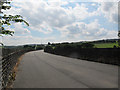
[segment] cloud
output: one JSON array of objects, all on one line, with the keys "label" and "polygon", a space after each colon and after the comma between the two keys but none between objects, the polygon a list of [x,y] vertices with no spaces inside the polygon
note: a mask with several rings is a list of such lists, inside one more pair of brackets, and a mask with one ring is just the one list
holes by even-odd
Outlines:
[{"label": "cloud", "polygon": [[97,5],[94,3],[90,5],[95,6]]},{"label": "cloud", "polygon": [[5,45],[17,45],[15,46],[20,45],[31,44],[35,44],[35,43],[39,44],[44,43],[45,44],[46,43],[47,44],[49,42],[54,42],[55,41],[55,37],[43,38],[38,37],[34,37],[30,35],[23,36],[19,36],[13,35],[15,36],[8,36],[2,37],[2,41],[4,44]]},{"label": "cloud", "polygon": [[35,26],[31,26],[31,30],[37,31],[41,32],[45,34],[49,34],[52,33],[53,29],[48,25],[44,23],[46,22],[41,23],[43,24],[37,25],[34,27]]},{"label": "cloud", "polygon": [[12,23],[11,27],[9,26],[4,27],[7,29],[5,30],[10,30],[15,32],[15,35],[19,35],[17,36],[22,35],[27,35],[31,34],[30,30],[27,29],[29,28],[25,28],[25,25],[20,23]]},{"label": "cloud", "polygon": [[68,1],[59,0],[55,1],[57,0],[50,0],[48,1],[47,1],[50,6],[57,7],[65,5],[69,4],[68,3]]},{"label": "cloud", "polygon": [[16,23],[15,22],[14,27],[15,28],[11,29],[15,31],[15,34],[19,35],[23,35],[28,34],[26,35],[31,34],[30,30],[27,30],[29,29],[24,27],[25,25],[20,24],[22,23]]},{"label": "cloud", "polygon": [[[46,40],[43,42],[52,41],[63,41],[67,40],[69,41],[74,40],[72,41],[81,40],[89,40],[107,38],[116,38],[117,33],[115,32],[118,32],[114,30],[110,30],[106,29],[100,25],[98,20],[92,20],[92,21],[88,23],[81,21],[83,20],[100,15],[101,14],[111,22],[117,23],[117,4],[112,2],[99,2],[99,6],[97,10],[95,11],[89,11],[89,8],[87,8],[86,4],[77,4],[76,2],[75,6],[69,6],[69,2],[59,0],[56,2],[55,0],[47,1],[47,2],[43,0],[36,1],[30,0],[31,1],[26,0],[22,1],[24,0],[19,1],[14,0],[13,7],[8,11],[5,13],[19,14],[23,16],[25,20],[26,20],[29,22],[30,26],[31,27],[29,27],[31,31],[37,31],[43,34],[44,34],[48,35],[53,33],[55,29],[61,33],[60,37],[49,37],[43,38],[35,37],[31,36],[31,32],[27,29],[29,28],[23,28],[26,27],[20,24],[15,24],[14,27],[15,27],[14,30],[16,33],[15,37],[10,37],[6,39],[11,40],[10,42],[7,42],[7,40],[4,41],[9,44],[15,42],[16,39],[17,40],[16,43],[20,44],[25,43],[36,43],[42,40]],[[90,4],[94,6],[96,4]],[[25,36],[20,36],[20,35],[24,35]]]},{"label": "cloud", "polygon": [[71,10],[77,21],[78,20],[83,20],[91,16],[95,16],[99,14],[96,13],[94,12],[90,13],[92,12],[88,12],[88,7],[87,9],[85,4],[81,4],[80,6],[80,4],[76,4],[76,6],[72,9]]},{"label": "cloud", "polygon": [[100,3],[101,5],[98,9],[99,12],[103,13],[105,18],[106,18],[111,22],[118,23],[118,3],[116,2],[102,2]]},{"label": "cloud", "polygon": [[102,27],[101,26],[98,21],[99,20],[94,20],[94,21],[87,24],[83,22],[77,22],[71,25],[69,25],[65,27],[61,30],[62,29],[58,29],[61,31],[62,37],[66,38],[64,37],[66,37],[70,39],[75,39],[73,40],[77,39],[81,39],[79,38],[84,39],[88,39],[86,40],[91,39],[89,40],[96,39],[111,38],[117,38],[117,29],[116,31],[114,30],[108,30]]},{"label": "cloud", "polygon": [[[67,3],[66,4],[62,2],[60,3],[60,0],[59,1],[59,2],[50,2],[48,3],[44,1],[39,2],[35,3],[37,2],[32,2],[24,3],[21,5],[17,5],[21,7],[20,14],[25,17],[28,22],[30,23],[30,27],[32,30],[36,30],[41,32],[45,34],[51,33],[53,28],[61,28],[67,25],[71,25],[71,24],[75,23],[75,21],[87,19],[86,18],[93,16],[95,16],[98,14],[95,12],[88,12],[88,8],[86,8],[85,4],[80,4],[82,5],[76,4],[76,6],[72,8],[68,7],[70,8],[66,8],[60,6],[62,5],[66,5]],[[54,3],[59,3],[61,4],[57,6],[56,5],[56,4]],[[55,5],[52,5],[53,4]]]},{"label": "cloud", "polygon": [[15,2],[40,2],[38,1],[42,2],[41,1],[52,2],[64,2],[62,3],[69,2],[119,2],[120,0],[83,0],[85,1],[81,0],[56,0],[58,1],[54,0],[39,0],[39,1],[37,0],[28,0],[30,1],[26,0],[12,0]]}]

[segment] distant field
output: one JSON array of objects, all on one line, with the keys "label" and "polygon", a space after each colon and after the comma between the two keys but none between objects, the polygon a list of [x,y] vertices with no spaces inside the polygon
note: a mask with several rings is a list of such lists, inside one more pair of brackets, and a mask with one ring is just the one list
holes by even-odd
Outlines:
[{"label": "distant field", "polygon": [[95,47],[100,48],[113,48],[115,44],[117,47],[118,45],[118,43],[98,43],[100,44],[95,44],[94,43]]}]

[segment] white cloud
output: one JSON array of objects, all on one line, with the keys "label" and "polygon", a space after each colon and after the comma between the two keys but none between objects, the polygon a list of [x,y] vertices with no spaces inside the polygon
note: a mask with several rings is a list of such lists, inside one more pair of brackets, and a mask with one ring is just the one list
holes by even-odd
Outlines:
[{"label": "white cloud", "polygon": [[[43,1],[39,2],[35,3],[37,2],[30,3],[32,2],[24,3],[23,2],[22,6],[20,4],[21,9],[20,14],[25,17],[26,17],[26,20],[29,21],[30,25],[30,27],[32,30],[36,30],[42,32],[46,34],[51,33],[53,28],[61,28],[67,25],[71,25],[72,24],[76,22],[74,21],[82,20],[91,16],[97,15],[97,13],[95,12],[88,12],[88,8],[86,8],[85,4],[80,5],[76,4],[77,5],[73,8],[65,8],[61,7],[58,5],[57,7],[54,5],[51,6],[51,3],[55,3],[53,2],[48,3],[46,2]],[[60,5],[64,4],[63,5],[66,3],[63,3],[61,4]],[[59,1],[58,3],[60,3]]]},{"label": "white cloud", "polygon": [[64,37],[65,39],[66,35],[69,39],[75,39],[73,40],[77,39],[81,39],[80,38],[85,40],[86,38],[87,40],[91,39],[89,40],[96,39],[111,38],[117,38],[117,31],[113,30],[108,30],[104,28],[102,28],[98,21],[99,20],[95,20],[95,21],[88,24],[87,24],[83,22],[77,22],[71,25],[69,25],[65,27],[61,30],[62,29],[58,29],[61,31],[62,35],[62,37]]},{"label": "white cloud", "polygon": [[57,7],[65,5],[69,4],[68,3],[67,1],[57,0],[58,1],[54,0],[49,0],[48,3],[50,6]]},{"label": "white cloud", "polygon": [[35,43],[39,44],[44,43],[45,44],[46,43],[47,44],[49,42],[54,42],[55,41],[55,37],[43,38],[38,37],[34,37],[30,35],[24,36],[19,36],[13,35],[15,36],[8,36],[2,37],[2,41],[4,44],[5,45],[20,45],[31,44],[35,44]]},{"label": "white cloud", "polygon": [[32,26],[31,25],[31,30],[37,31],[41,32],[45,34],[49,34],[52,33],[53,29],[47,24],[46,25],[44,21],[42,24],[38,25],[34,26],[36,27]]},{"label": "white cloud", "polygon": [[11,29],[15,31],[15,34],[19,35],[23,35],[27,34],[27,35],[31,33],[29,29],[28,31],[28,29],[24,27],[25,26],[20,23],[15,23],[14,25],[14,29]]},{"label": "white cloud", "polygon": [[94,3],[90,5],[95,6],[97,5]]},{"label": "white cloud", "polygon": [[15,32],[15,35],[26,35],[31,34],[30,29],[29,31],[27,27],[26,29],[24,24],[23,26],[21,23],[12,23],[12,27],[10,29],[9,25],[8,28],[6,25],[5,29],[6,27],[6,30],[10,30]]},{"label": "white cloud", "polygon": [[52,2],[116,2],[120,1],[120,0],[83,0],[85,1],[81,0],[38,0],[40,1],[36,0],[28,0],[30,1],[26,0],[12,0],[15,2],[37,2],[41,1]]},{"label": "white cloud", "polygon": [[77,6],[72,9],[72,13],[75,15],[76,19],[82,20],[92,15],[91,14],[91,13],[88,12],[88,7],[87,9],[85,4],[80,5],[78,4],[75,5]]},{"label": "white cloud", "polygon": [[116,2],[103,2],[99,3],[102,5],[98,8],[98,11],[103,13],[105,17],[106,18],[111,22],[118,23],[118,3]]},{"label": "white cloud", "polygon": [[[81,5],[78,4],[77,3],[75,7],[71,7],[65,8],[60,6],[67,5],[68,3],[69,2],[59,0],[59,1],[52,0],[48,2],[46,2],[43,0],[33,1],[19,0],[15,1],[17,0],[14,1],[18,3],[13,3],[16,7],[20,7],[18,8],[12,7],[8,13],[17,14],[15,13],[20,14],[29,22],[30,26],[29,28],[34,31],[38,31],[43,33],[44,34],[49,34],[53,32],[53,29],[55,29],[61,32],[61,37],[58,37],[61,38],[64,42],[64,39],[69,41],[74,40],[81,40],[79,39],[86,40],[91,39],[97,38],[95,39],[109,38],[118,37],[115,35],[117,35],[116,31],[112,30],[108,30],[102,27],[101,26],[98,21],[99,20],[96,20],[87,24],[85,22],[81,22],[81,20],[83,20],[89,17],[96,16],[102,13],[103,13],[106,18],[112,22],[117,22],[117,3],[105,2],[100,3],[99,9],[95,11],[91,12],[89,12],[89,8],[87,8],[85,4],[81,4]],[[16,24],[14,29],[16,33],[18,36],[12,37],[7,38],[5,41],[6,42],[9,44],[15,42],[16,39],[17,40],[16,43],[20,44],[25,43],[36,43],[41,40],[45,40],[45,42],[49,41],[48,39],[52,40],[50,41],[59,41],[58,38],[55,37],[51,37],[46,38],[40,38],[31,36],[30,31],[26,28],[23,26],[19,24]],[[26,35],[28,36],[20,36],[18,35],[21,34]],[[8,42],[6,41],[10,40],[12,41]],[[92,4],[93,6],[96,4]],[[21,3],[22,1],[22,5]]]}]

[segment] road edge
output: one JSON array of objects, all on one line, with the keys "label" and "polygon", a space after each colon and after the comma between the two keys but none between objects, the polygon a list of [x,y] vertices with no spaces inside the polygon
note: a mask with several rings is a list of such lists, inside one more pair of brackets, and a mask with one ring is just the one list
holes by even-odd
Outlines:
[{"label": "road edge", "polygon": [[17,62],[12,71],[12,80],[8,83],[6,88],[13,88],[13,83],[16,79],[16,77],[18,70],[19,65],[22,59],[25,54],[24,54],[19,57]]}]

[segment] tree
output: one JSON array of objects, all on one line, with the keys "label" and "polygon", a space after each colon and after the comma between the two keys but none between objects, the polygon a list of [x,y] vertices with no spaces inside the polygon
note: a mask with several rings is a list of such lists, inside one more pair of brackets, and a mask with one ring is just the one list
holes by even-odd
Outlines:
[{"label": "tree", "polygon": [[94,44],[90,43],[82,43],[81,46],[83,48],[93,48],[94,46]]},{"label": "tree", "polygon": [[113,47],[113,48],[117,48],[115,44]]},{"label": "tree", "polygon": [[[22,22],[26,24],[28,27],[29,25],[24,19],[23,21],[23,17],[20,15],[16,15],[12,16],[14,15],[9,15],[3,14],[3,12],[1,10],[6,10],[11,8],[10,4],[11,2],[7,0],[4,0],[0,1],[0,13],[1,13],[0,18],[0,36],[5,35],[11,35],[11,37],[14,33],[14,31],[8,30],[7,31],[3,25],[7,25],[10,26],[11,24],[11,22],[16,22],[14,23],[18,22],[22,23]],[[5,4],[7,5],[4,5]]]},{"label": "tree", "polygon": [[49,43],[48,41],[48,45],[51,45],[50,41]]}]

